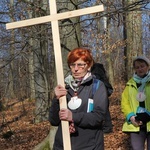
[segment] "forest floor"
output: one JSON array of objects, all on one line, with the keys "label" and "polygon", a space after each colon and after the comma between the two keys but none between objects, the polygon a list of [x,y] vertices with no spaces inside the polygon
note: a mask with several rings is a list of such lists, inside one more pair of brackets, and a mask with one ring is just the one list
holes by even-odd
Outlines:
[{"label": "forest floor", "polygon": [[[48,134],[50,129],[50,125],[48,121],[47,121],[40,123],[35,124],[34,121],[34,112],[35,106],[34,102],[31,102],[27,100],[17,102],[19,101],[16,100],[11,100],[8,104],[9,107],[4,111],[0,112],[0,150],[33,150],[33,148],[45,138]],[[124,120],[124,117],[121,111],[120,103],[120,99],[121,97],[118,91],[115,90],[110,99],[110,109],[113,125],[113,132],[108,134],[105,134],[105,150],[130,150],[129,138],[127,134],[123,133],[121,131]]]}]

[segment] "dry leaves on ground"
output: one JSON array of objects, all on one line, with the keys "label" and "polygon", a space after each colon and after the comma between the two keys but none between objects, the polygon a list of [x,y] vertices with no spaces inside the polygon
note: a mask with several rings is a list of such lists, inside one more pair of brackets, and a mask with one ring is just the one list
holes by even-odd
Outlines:
[{"label": "dry leaves on ground", "polygon": [[[35,106],[33,101],[31,102],[27,100],[24,100],[22,104],[21,100],[20,102],[13,100],[11,102],[13,105],[6,110],[1,112],[0,113],[0,150],[31,150],[39,143],[48,135],[50,129],[50,125],[48,121],[36,124],[34,122],[34,112]],[[121,112],[120,105],[120,100],[118,95],[114,92],[110,99],[110,109],[113,125],[113,132],[109,134],[105,134],[105,150],[130,150],[129,138],[127,134],[124,133],[123,134],[121,130],[123,122],[124,122],[124,118]]]}]

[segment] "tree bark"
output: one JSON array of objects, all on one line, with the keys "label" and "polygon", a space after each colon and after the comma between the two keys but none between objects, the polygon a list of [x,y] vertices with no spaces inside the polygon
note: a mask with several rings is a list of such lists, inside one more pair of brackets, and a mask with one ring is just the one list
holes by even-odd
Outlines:
[{"label": "tree bark", "polygon": [[[135,10],[137,11],[131,11],[127,13],[126,14],[126,30],[127,40],[127,44],[126,53],[125,51],[126,57],[125,55],[126,59],[125,61],[126,66],[125,66],[127,74],[127,79],[131,78],[131,77],[133,73],[133,65],[132,67],[133,58],[138,55],[142,53],[142,37],[141,20],[141,11]],[[133,2],[133,0],[128,0],[127,2],[126,0],[126,5],[132,4]],[[139,6],[136,6],[137,10]]]}]

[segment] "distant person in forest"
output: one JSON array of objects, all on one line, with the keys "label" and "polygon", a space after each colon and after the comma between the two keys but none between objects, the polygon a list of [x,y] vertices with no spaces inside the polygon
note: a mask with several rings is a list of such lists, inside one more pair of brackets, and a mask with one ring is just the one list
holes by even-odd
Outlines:
[{"label": "distant person in forest", "polygon": [[122,94],[121,107],[123,113],[124,113],[126,120],[124,124],[123,125],[122,131],[125,132],[130,133],[130,137],[132,149],[135,150],[144,150],[145,142],[147,142],[147,150],[150,150],[150,70],[150,61],[147,57],[143,56],[137,56],[133,61],[133,67],[135,71],[132,78],[128,81],[124,90]]},{"label": "distant person in forest", "polygon": [[[49,117],[50,124],[54,126],[58,126],[58,130],[57,130],[53,146],[53,150],[64,150],[63,145],[62,133],[61,120],[68,121],[69,123],[69,128],[71,140],[71,146],[72,150],[104,150],[104,137],[102,127],[103,121],[105,120],[105,116],[107,109],[108,104],[107,93],[104,83],[97,79],[91,73],[91,68],[93,64],[93,59],[91,53],[88,49],[84,48],[77,48],[73,50],[68,54],[67,62],[71,72],[71,74],[65,78],[66,87],[59,85],[56,86],[54,91],[55,95],[50,108]],[[66,96],[67,105],[68,109],[64,108],[60,109],[59,104],[59,97]]]}]

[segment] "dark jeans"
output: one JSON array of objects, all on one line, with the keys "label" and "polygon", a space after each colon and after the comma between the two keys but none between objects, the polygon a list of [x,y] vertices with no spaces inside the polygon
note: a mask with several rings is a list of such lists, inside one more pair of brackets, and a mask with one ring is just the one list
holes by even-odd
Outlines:
[{"label": "dark jeans", "polygon": [[147,142],[147,150],[150,150],[150,135],[149,131],[148,133],[145,131],[139,131],[141,132],[130,133],[131,145],[133,150],[144,150],[145,144],[146,140]]}]

